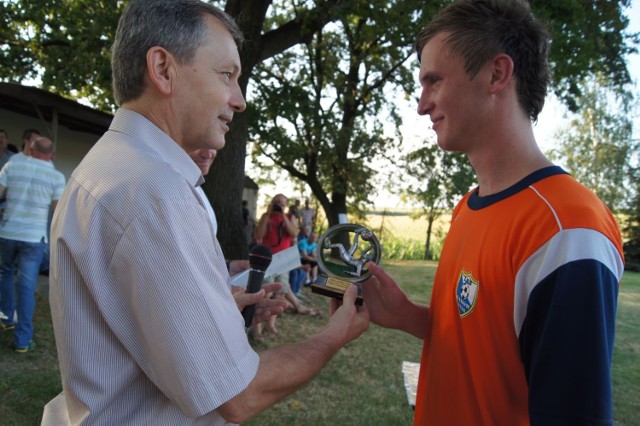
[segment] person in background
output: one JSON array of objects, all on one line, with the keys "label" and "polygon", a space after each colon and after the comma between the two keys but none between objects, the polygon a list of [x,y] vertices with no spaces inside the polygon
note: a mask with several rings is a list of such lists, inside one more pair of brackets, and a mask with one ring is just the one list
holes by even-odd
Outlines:
[{"label": "person in background", "polygon": [[[4,331],[14,330],[14,340],[11,348],[17,353],[25,353],[34,350],[32,321],[35,307],[35,287],[46,244],[48,244],[47,228],[50,208],[54,210],[65,186],[65,176],[55,169],[51,162],[55,154],[53,141],[40,137],[33,140],[29,149],[30,157],[26,157],[24,161],[10,161],[0,171],[0,196],[6,196],[6,209],[0,228],[0,309],[8,318],[0,322],[0,329]],[[17,310],[17,323],[12,320]],[[14,284],[16,269],[18,278]],[[17,296],[17,304],[14,298],[14,291]]]},{"label": "person in background", "polygon": [[243,199],[242,204],[242,213],[244,228],[244,235],[246,243],[249,246],[251,242],[255,224],[254,220],[251,215],[250,211],[248,207],[248,201]]},{"label": "person in background", "polygon": [[295,221],[297,227],[299,228],[300,226],[300,200],[295,198],[294,203],[290,205],[288,210],[288,214],[291,219]]},{"label": "person in background", "polygon": [[307,227],[311,230],[315,229],[313,226],[315,215],[315,210],[308,205],[310,204],[309,199],[305,199],[305,206],[300,210],[301,224],[302,228]]},{"label": "person in background", "polygon": [[301,257],[301,263],[304,265],[309,265],[310,269],[306,278],[305,284],[308,285],[315,283],[318,273],[318,265],[316,255],[318,233],[314,231],[309,234],[309,238],[298,241],[298,246]]},{"label": "person in background", "polygon": [[464,196],[453,211],[451,224],[438,266],[429,307],[411,301],[386,272],[371,263],[369,269],[375,276],[363,283],[363,299],[375,324],[408,332],[424,341],[415,412],[415,425],[612,425],[611,361],[613,353],[617,296],[624,265],[620,233],[616,221],[605,205],[590,191],[542,155],[531,128],[543,106],[549,80],[547,60],[549,38],[544,25],[532,16],[527,2],[519,0],[462,0],[445,7],[417,36],[416,49],[420,63],[419,80],[422,88],[417,113],[429,116],[441,149],[465,153],[476,172],[479,185]]},{"label": "person in background", "polygon": [[22,151],[14,155],[12,155],[9,161],[22,160],[26,158],[31,156],[31,149],[32,143],[36,138],[40,137],[39,131],[34,129],[28,129],[23,132],[22,145]]},{"label": "person in background", "polygon": [[[191,158],[200,170],[203,177],[208,175],[210,169],[217,155],[217,149],[198,149],[193,151],[189,154]],[[217,235],[218,224],[214,209],[208,199],[201,186],[196,187],[196,191],[201,200],[203,206],[206,210],[210,220],[211,226],[213,229],[213,234]],[[239,259],[235,260],[227,260],[227,266],[230,276],[235,275],[249,268],[250,266],[248,260]]]},{"label": "person in background", "polygon": [[[287,198],[282,194],[278,194],[270,201],[267,211],[263,213],[256,227],[255,237],[258,242],[270,248],[274,255],[293,246],[293,242],[297,235],[298,229],[294,216],[286,214],[285,209],[287,205]],[[280,299],[286,299],[292,306],[296,313],[303,314],[315,314],[314,310],[303,305],[291,290],[289,279],[289,270],[285,273],[277,274],[266,279],[265,282],[279,282],[284,285],[280,290],[274,293],[273,297]],[[275,334],[279,333],[276,324],[277,316],[273,315],[269,320],[267,326],[267,331]],[[259,341],[262,337],[262,326],[260,323],[253,332],[253,337]]]},{"label": "person in background", "polygon": [[[4,129],[0,129],[0,171],[9,160],[14,153],[8,150],[8,134]],[[0,200],[0,221],[2,217],[4,211],[6,199],[3,196]]]},{"label": "person in background", "polygon": [[14,153],[10,152],[7,148],[8,142],[8,134],[4,129],[0,129],[0,170],[7,163],[9,159]]},{"label": "person in background", "polygon": [[256,353],[249,343],[241,311],[246,305],[257,304],[256,321],[283,312],[283,303],[264,299],[265,291],[238,295],[231,292],[226,264],[208,215],[195,189],[203,182],[202,174],[188,154],[198,149],[223,149],[231,120],[247,107],[238,82],[242,70],[238,49],[243,37],[231,17],[211,4],[196,0],[129,0],[117,26],[111,57],[115,100],[119,106],[108,130],[86,155],[72,175],[55,212],[51,232],[50,305],[64,391],[45,406],[42,424],[160,424],[173,425],[242,423],[310,381],[341,347],[359,336],[368,326],[368,311],[355,305],[355,286],[347,290],[347,302],[340,307],[333,303],[333,314],[324,329],[302,341]]},{"label": "person in background", "polygon": [[305,226],[301,227],[300,231],[297,236],[297,242],[299,243],[301,240],[308,239],[309,236],[311,232],[311,228],[308,226]]}]

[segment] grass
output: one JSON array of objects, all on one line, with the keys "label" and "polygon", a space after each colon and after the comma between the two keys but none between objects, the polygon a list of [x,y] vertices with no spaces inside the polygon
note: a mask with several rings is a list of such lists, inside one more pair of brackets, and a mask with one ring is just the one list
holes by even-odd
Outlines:
[{"label": "grass", "polygon": [[[408,404],[401,371],[402,361],[420,362],[421,341],[411,336],[371,325],[367,332],[338,353],[313,381],[303,388],[250,421],[246,425],[272,425],[295,424],[326,425],[340,424],[359,425],[406,425],[412,423],[413,413]],[[398,280],[403,282],[403,287],[412,299],[424,301],[429,297],[435,269],[435,263],[403,261],[395,261],[384,266]],[[328,313],[326,298],[312,294],[311,299],[313,306],[322,310],[324,319],[308,318],[287,314],[277,322],[281,335],[270,338],[267,345],[260,345],[258,349],[302,339],[318,330],[325,324]]]},{"label": "grass", "polygon": [[640,273],[625,272],[623,278],[618,300],[618,307],[616,323],[616,337],[612,368],[612,377],[614,404],[614,417],[616,425],[640,425]]},{"label": "grass", "polygon": [[35,425],[40,423],[43,406],[57,394],[61,391],[60,376],[50,315],[48,300],[37,295],[34,319],[36,348],[34,352],[23,354],[15,354],[8,346],[13,340],[12,333],[3,332],[0,336],[0,424],[7,426]]},{"label": "grass", "polygon": [[[421,342],[411,336],[372,325],[364,335],[341,350],[313,381],[247,423],[254,426],[311,424],[316,425],[348,424],[353,425],[411,425],[413,413],[408,405],[401,372],[401,361],[419,362]],[[9,426],[34,425],[39,424],[43,406],[59,392],[61,388],[47,301],[39,296],[35,321],[37,348],[35,352],[22,355],[14,354],[6,346],[10,341],[10,333],[1,334],[2,343],[0,350],[0,424]],[[619,297],[616,343],[613,364],[614,408],[615,424],[621,426],[640,425],[640,273],[625,273]],[[258,351],[289,342],[299,340],[323,327],[328,317],[328,303],[326,297],[308,293],[311,304],[322,313],[322,318],[285,314],[277,321],[281,334],[277,336],[267,335],[266,341],[254,345]],[[436,263],[420,261],[386,261],[385,267],[403,287],[412,299],[424,302],[429,300]]]}]

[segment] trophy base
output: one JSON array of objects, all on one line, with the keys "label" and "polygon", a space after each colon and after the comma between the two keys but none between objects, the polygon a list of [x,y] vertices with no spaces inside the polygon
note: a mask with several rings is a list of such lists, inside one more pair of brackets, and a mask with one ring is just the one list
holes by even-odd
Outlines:
[{"label": "trophy base", "polygon": [[[344,293],[352,282],[324,275],[318,275],[315,283],[311,284],[311,292],[342,300]],[[354,284],[358,286],[358,295],[355,303],[358,305],[362,305],[363,301],[362,296],[362,290],[359,284]]]}]

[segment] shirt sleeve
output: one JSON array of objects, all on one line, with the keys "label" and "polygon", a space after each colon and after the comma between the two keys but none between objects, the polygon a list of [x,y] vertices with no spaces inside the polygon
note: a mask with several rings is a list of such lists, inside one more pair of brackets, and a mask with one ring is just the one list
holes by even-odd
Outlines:
[{"label": "shirt sleeve", "polygon": [[260,360],[249,344],[244,329],[244,322],[227,284],[228,275],[221,250],[212,234],[205,211],[194,199],[191,203],[160,201],[128,225],[118,243],[110,267],[115,277],[118,295],[103,294],[102,297],[123,303],[121,310],[123,318],[116,320],[115,332],[139,365],[154,384],[184,412],[193,417],[208,413],[244,390],[255,376]]},{"label": "shirt sleeve", "polygon": [[64,190],[66,182],[64,175],[61,173],[59,173],[55,182],[54,181],[52,200],[56,201],[60,199]]},{"label": "shirt sleeve", "polygon": [[618,280],[610,268],[598,260],[586,258],[566,263],[557,269],[535,286],[528,299],[527,310],[519,338],[523,362],[529,387],[529,410],[531,425],[612,425],[612,390],[610,373],[613,349],[618,288]]}]

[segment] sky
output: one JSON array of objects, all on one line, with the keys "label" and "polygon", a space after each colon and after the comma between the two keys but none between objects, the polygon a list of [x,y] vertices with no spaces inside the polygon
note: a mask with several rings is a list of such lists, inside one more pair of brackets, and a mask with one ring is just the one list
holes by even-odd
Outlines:
[{"label": "sky", "polygon": [[[569,120],[567,109],[551,94],[546,100],[545,105],[538,118],[538,122],[534,127],[534,133],[537,141],[543,151],[547,151],[554,146],[554,134],[560,129],[568,124]],[[435,135],[431,129],[431,121],[426,117],[418,116],[416,109],[417,105],[412,101],[399,100],[398,103],[403,103],[402,112],[404,118],[401,130],[405,145],[404,150],[410,151],[415,149],[426,140],[435,140]],[[388,207],[395,208],[399,206],[410,207],[403,204],[397,194],[391,194],[381,190],[374,200],[374,204],[377,209]],[[640,98],[640,54],[628,55],[628,67],[634,84],[636,96]],[[640,0],[633,0],[630,8],[625,11],[630,20],[627,32],[632,33],[640,33]],[[295,193],[292,186],[283,186],[283,181],[279,179],[277,192],[282,192],[291,198],[296,198],[311,195],[310,189],[306,194]],[[263,198],[275,195],[276,191],[275,187],[268,185],[261,185],[259,203],[266,202]],[[634,139],[640,139],[640,109],[636,109],[634,116]],[[253,177],[249,158],[247,162],[247,173]],[[418,96],[420,92],[415,92],[414,99]]]}]

